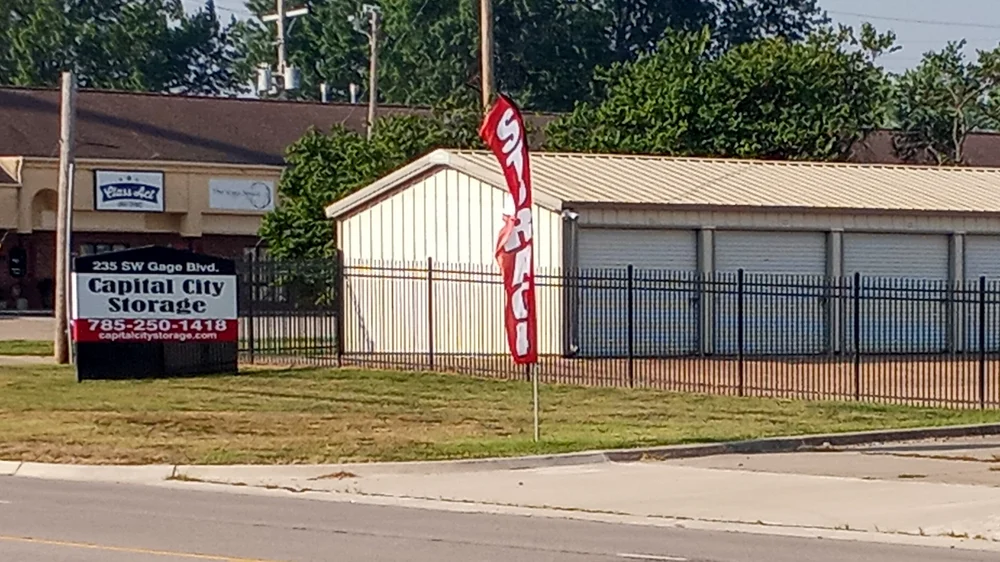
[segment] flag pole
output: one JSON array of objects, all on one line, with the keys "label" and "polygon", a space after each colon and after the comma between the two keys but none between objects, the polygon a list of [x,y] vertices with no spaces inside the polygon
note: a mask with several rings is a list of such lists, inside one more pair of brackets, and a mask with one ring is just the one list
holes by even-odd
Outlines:
[{"label": "flag pole", "polygon": [[533,392],[533,404],[534,426],[534,440],[537,444],[540,438],[539,421],[539,393],[537,364],[530,364],[528,367],[531,373]]}]

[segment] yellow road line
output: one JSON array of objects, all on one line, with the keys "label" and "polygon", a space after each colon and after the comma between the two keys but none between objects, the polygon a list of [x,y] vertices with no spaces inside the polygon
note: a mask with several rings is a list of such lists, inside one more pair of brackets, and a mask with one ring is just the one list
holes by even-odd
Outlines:
[{"label": "yellow road line", "polygon": [[274,560],[269,560],[190,553],[123,547],[66,541],[52,540],[24,537],[0,535],[0,542],[15,542],[36,544],[61,547],[96,550],[110,552],[116,552],[132,554],[141,554],[155,556],[169,557],[218,562],[279,562]]}]

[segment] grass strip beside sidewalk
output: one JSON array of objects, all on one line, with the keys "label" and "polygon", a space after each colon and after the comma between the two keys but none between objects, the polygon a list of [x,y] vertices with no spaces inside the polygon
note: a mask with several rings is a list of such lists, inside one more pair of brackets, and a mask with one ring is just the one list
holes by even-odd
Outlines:
[{"label": "grass strip beside sidewalk", "polygon": [[24,340],[0,340],[0,356],[53,356],[54,352],[54,343],[50,340],[46,341]]},{"label": "grass strip beside sidewalk", "polygon": [[706,396],[653,391],[542,385],[542,444],[532,443],[531,391],[528,383],[486,380],[454,375],[318,369],[254,370],[235,377],[75,383],[71,369],[45,366],[0,368],[0,459],[47,462],[220,464],[225,463],[321,463],[486,457],[744,439],[770,436],[975,423],[1000,421],[1000,412],[945,410],[858,404]]}]

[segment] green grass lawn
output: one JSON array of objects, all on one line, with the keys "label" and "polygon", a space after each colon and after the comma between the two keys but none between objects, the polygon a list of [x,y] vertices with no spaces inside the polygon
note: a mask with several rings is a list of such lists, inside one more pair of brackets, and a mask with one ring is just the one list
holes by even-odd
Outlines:
[{"label": "green grass lawn", "polygon": [[54,344],[52,340],[44,341],[22,340],[0,340],[0,356],[52,356],[54,352]]},{"label": "green grass lawn", "polygon": [[476,379],[465,376],[319,369],[253,370],[239,376],[139,381],[75,382],[71,369],[47,367],[0,368],[0,459],[52,462],[117,463],[297,463],[464,458],[648,445],[718,441],[780,435],[1000,421],[1000,412],[942,410],[838,403],[702,396],[642,390],[541,386],[543,443],[533,444],[530,384]]}]

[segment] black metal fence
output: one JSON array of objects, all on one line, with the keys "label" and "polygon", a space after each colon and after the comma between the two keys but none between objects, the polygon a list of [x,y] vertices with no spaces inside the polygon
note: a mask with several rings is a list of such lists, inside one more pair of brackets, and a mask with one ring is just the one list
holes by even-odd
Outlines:
[{"label": "black metal fence", "polygon": [[[835,399],[986,408],[1000,406],[1000,280],[949,281],[852,277],[836,278],[730,272],[707,274],[629,268],[536,272],[541,381],[560,383],[649,388],[734,395]],[[495,266],[447,266],[427,263],[351,264],[342,267],[330,262],[285,264],[254,261],[245,265],[241,307],[244,325],[242,351],[251,360],[276,360],[414,370],[446,370],[509,378],[526,376],[526,370],[509,360],[503,328],[503,287]]]},{"label": "black metal fence", "polygon": [[340,276],[341,269],[335,260],[292,261],[265,261],[250,259],[239,264],[237,271],[239,281],[240,351],[244,359],[252,362],[297,360],[312,360],[321,361],[336,354],[338,335],[338,312]]}]

